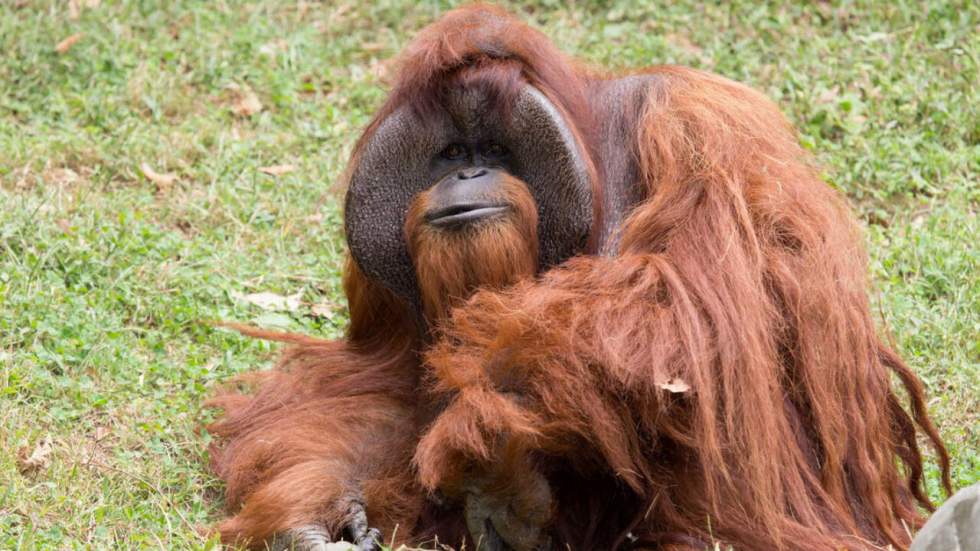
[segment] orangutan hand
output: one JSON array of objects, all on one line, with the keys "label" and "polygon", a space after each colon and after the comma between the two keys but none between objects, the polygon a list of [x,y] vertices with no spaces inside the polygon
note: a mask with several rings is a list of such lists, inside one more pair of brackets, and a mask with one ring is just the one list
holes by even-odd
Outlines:
[{"label": "orangutan hand", "polygon": [[311,524],[291,529],[276,535],[268,546],[270,551],[345,551],[349,549],[353,551],[380,551],[381,534],[379,530],[369,527],[363,504],[352,500],[350,507],[350,518],[344,531],[344,535],[350,542],[347,547],[337,547],[342,544],[332,541],[328,530],[323,525]]},{"label": "orangutan hand", "polygon": [[547,551],[551,546],[545,529],[551,518],[553,503],[550,487],[545,477],[533,469],[528,479],[522,479],[520,486],[514,485],[505,489],[485,478],[477,477],[466,484],[464,499],[465,516],[468,529],[478,551]]}]

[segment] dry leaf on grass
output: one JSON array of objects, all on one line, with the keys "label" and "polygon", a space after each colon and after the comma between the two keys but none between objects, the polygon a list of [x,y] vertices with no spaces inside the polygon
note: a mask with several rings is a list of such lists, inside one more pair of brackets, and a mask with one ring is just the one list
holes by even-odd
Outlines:
[{"label": "dry leaf on grass", "polygon": [[157,185],[160,190],[169,188],[176,182],[177,178],[176,174],[164,173],[158,173],[145,162],[140,165],[141,169],[146,178]]},{"label": "dry leaf on grass", "polygon": [[51,438],[47,436],[36,443],[32,451],[28,445],[20,448],[17,453],[17,467],[19,472],[24,476],[33,475],[46,469],[50,464],[50,456],[53,450],[53,443]]},{"label": "dry leaf on grass", "polygon": [[275,165],[260,167],[258,169],[260,172],[274,176],[279,176],[294,171],[296,167],[291,164],[284,164],[280,165]]},{"label": "dry leaf on grass", "polygon": [[327,319],[332,319],[337,308],[337,305],[329,302],[324,302],[313,305],[310,310],[312,315],[315,317]]},{"label": "dry leaf on grass", "polygon": [[658,384],[659,387],[672,393],[684,393],[690,390],[690,385],[682,379],[676,377],[664,382]]},{"label": "dry leaf on grass", "polygon": [[378,52],[383,50],[388,46],[382,42],[365,42],[360,44],[360,50],[368,52]]},{"label": "dry leaf on grass", "polygon": [[93,437],[96,443],[100,442],[110,435],[112,431],[109,427],[100,425],[96,426]]},{"label": "dry leaf on grass", "polygon": [[84,35],[84,33],[76,33],[64,39],[55,46],[55,51],[60,54],[64,54],[70,50]]},{"label": "dry leaf on grass", "polygon": [[389,77],[392,75],[392,69],[395,63],[394,59],[388,59],[384,60],[373,60],[369,66],[369,70],[375,77],[384,82],[387,82]]},{"label": "dry leaf on grass", "polygon": [[241,86],[234,84],[229,87],[233,94],[231,109],[234,114],[245,117],[249,117],[259,112],[263,109],[263,105],[255,93],[247,86]]},{"label": "dry leaf on grass", "polygon": [[68,13],[69,19],[74,20],[79,17],[83,7],[85,8],[92,9],[99,7],[101,0],[69,0],[68,7],[69,15]]},{"label": "dry leaf on grass", "polygon": [[69,186],[79,181],[80,177],[78,173],[69,168],[54,168],[56,169],[46,170],[43,175],[47,183],[59,186]]},{"label": "dry leaf on grass", "polygon": [[259,47],[259,52],[266,55],[272,56],[280,52],[285,51],[288,47],[288,42],[282,39],[278,39],[267,43]]},{"label": "dry leaf on grass", "polygon": [[819,94],[816,100],[816,104],[827,104],[836,102],[838,100],[840,91],[839,86],[835,85],[830,88],[826,90]]},{"label": "dry leaf on grass", "polygon": [[665,38],[671,44],[687,52],[696,56],[700,56],[703,52],[702,48],[690,40],[686,34],[676,34],[672,33],[666,35]]},{"label": "dry leaf on grass", "polygon": [[301,302],[302,292],[287,296],[283,296],[275,293],[267,292],[244,294],[233,292],[230,295],[236,300],[257,306],[262,309],[266,310],[294,312],[300,308]]}]

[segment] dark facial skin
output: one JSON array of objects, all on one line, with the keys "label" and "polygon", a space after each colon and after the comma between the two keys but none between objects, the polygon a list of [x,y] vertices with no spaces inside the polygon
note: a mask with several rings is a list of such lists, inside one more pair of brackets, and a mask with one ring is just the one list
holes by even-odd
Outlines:
[{"label": "dark facial skin", "polygon": [[508,206],[501,196],[499,186],[499,177],[502,172],[509,172],[510,153],[505,147],[495,142],[478,142],[474,143],[451,143],[430,162],[430,169],[435,183],[430,196],[430,206],[425,215],[426,222],[435,227],[446,229],[454,229],[494,217],[507,211]]}]

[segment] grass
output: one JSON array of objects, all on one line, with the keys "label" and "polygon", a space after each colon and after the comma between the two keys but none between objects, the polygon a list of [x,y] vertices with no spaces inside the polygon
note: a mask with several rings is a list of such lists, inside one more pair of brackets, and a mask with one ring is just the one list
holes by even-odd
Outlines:
[{"label": "grass", "polygon": [[[206,326],[202,319],[249,321],[336,338],[347,321],[338,278],[343,252],[337,196],[331,189],[361,128],[384,97],[385,62],[423,25],[448,7],[441,2],[335,0],[330,2],[6,0],[0,3],[0,451],[0,549],[215,548],[199,530],[220,518],[220,486],[205,468],[207,437],[195,432],[210,416],[201,403],[218,383],[237,373],[269,365],[277,347]],[[825,168],[827,179],[847,193],[867,228],[878,306],[901,351],[929,385],[930,407],[954,456],[957,487],[980,481],[980,227],[978,223],[980,8],[976,2],[875,2],[704,6],[692,0],[659,3],[538,1],[513,6],[571,52],[616,69],[668,61],[712,70],[762,89],[781,105]],[[246,296],[261,291],[297,297],[299,306],[264,311]],[[276,176],[258,171],[260,167],[290,164],[295,170]],[[242,102],[252,91],[263,107],[250,116]],[[60,54],[55,45],[77,32],[82,36]],[[147,179],[142,164],[163,176]],[[930,473],[932,493],[937,496],[935,471]]]}]

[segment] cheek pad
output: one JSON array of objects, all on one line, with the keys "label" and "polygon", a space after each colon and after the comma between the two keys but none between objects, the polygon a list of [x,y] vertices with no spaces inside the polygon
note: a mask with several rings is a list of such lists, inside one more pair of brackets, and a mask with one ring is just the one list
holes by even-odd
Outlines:
[{"label": "cheek pad", "polygon": [[439,151],[446,138],[442,134],[451,130],[448,120],[424,125],[409,108],[405,107],[395,111],[380,124],[372,137],[363,147],[357,165],[353,168],[345,203],[345,232],[351,253],[364,274],[380,282],[396,294],[414,303],[417,299],[415,276],[403,237],[403,230],[409,203],[416,194],[428,187],[430,159]]},{"label": "cheek pad", "polygon": [[584,248],[592,225],[593,208],[592,185],[582,148],[556,107],[537,89],[527,86],[517,101],[510,123],[509,135],[516,136],[520,145],[512,149],[519,167],[517,176],[526,182],[538,206],[541,265],[543,269],[559,264]]}]

